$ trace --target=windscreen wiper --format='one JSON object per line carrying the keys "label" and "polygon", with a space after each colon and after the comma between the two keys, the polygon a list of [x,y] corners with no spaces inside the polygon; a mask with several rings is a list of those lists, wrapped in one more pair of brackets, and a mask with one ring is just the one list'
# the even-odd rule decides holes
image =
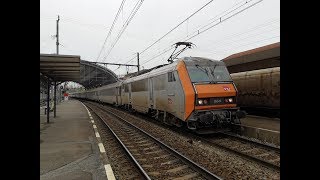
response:
{"label": "windscreen wiper", "polygon": [[211,73],[214,79],[215,76],[214,73],[215,67],[216,69],[217,64],[215,64],[211,72]]}
{"label": "windscreen wiper", "polygon": [[203,71],[208,75],[208,70],[202,67],[197,64],[195,66],[199,69]]}

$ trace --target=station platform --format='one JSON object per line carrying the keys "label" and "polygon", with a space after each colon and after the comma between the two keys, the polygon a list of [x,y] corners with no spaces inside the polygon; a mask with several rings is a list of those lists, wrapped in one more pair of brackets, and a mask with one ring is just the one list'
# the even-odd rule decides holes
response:
{"label": "station platform", "polygon": [[43,109],[41,109],[40,116],[40,179],[45,180],[59,180],[57,179],[69,180],[82,179],[87,180],[96,179],[94,180],[107,179],[105,170],[97,142],[92,125],[90,121],[88,113],[85,107],[78,100],[69,100],[61,102],[57,105],[56,118],[53,118],[53,112],[50,112],[50,123],[47,125],[47,119]]}
{"label": "station platform", "polygon": [[247,126],[260,128],[275,131],[280,131],[280,119],[278,118],[271,118],[259,116],[249,115],[245,116],[247,117],[241,119],[241,124]]}

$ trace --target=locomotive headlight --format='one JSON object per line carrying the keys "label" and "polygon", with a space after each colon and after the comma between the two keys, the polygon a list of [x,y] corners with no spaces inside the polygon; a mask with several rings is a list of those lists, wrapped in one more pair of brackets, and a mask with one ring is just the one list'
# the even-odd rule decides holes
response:
{"label": "locomotive headlight", "polygon": [[199,105],[202,105],[203,104],[203,100],[201,99],[199,99],[198,102]]}
{"label": "locomotive headlight", "polygon": [[208,99],[198,99],[198,105],[208,105],[209,101]]}
{"label": "locomotive headlight", "polygon": [[205,105],[208,104],[208,100],[206,99],[204,99],[203,102]]}
{"label": "locomotive headlight", "polygon": [[233,98],[226,98],[225,101],[227,103],[232,103],[233,102]]}

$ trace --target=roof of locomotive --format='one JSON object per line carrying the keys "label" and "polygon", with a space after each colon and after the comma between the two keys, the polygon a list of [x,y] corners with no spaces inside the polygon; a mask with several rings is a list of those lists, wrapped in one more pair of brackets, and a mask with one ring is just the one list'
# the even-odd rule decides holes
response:
{"label": "roof of locomotive", "polygon": [[193,66],[197,64],[197,65],[206,66],[223,65],[224,65],[226,64],[222,61],[216,60],[200,57],[186,57],[182,58],[184,62],[185,62],[187,66]]}
{"label": "roof of locomotive", "polygon": [[94,92],[98,90],[106,89],[114,87],[117,87],[122,85],[122,83],[128,83],[139,80],[148,78],[149,77],[153,77],[162,74],[166,74],[164,73],[170,72],[176,69],[178,62],[183,61],[184,61],[187,66],[193,66],[197,64],[203,66],[213,66],[217,64],[218,65],[224,65],[226,64],[222,61],[214,60],[206,58],[200,57],[183,57],[172,63],[167,65],[165,65],[159,68],[153,69],[152,71],[133,77],[129,78],[125,80],[114,83],[100,87],[88,90],[83,92],[78,92],[81,93],[90,92]]}
{"label": "roof of locomotive", "polygon": [[225,65],[224,62],[201,57],[183,57],[172,63],[153,70],[144,74],[139,75],[134,77],[129,78],[123,81],[124,83],[128,83],[139,80],[144,79],[149,77],[153,77],[155,76],[176,70],[176,69],[178,62],[183,61],[184,61],[187,66],[193,66],[197,64],[203,66],[213,66],[217,64],[218,65]]}
{"label": "roof of locomotive", "polygon": [[177,65],[180,60],[178,60],[172,63],[161,67],[153,70],[144,74],[139,75],[134,77],[129,78],[123,81],[125,83],[127,83],[143,79],[150,77],[156,76],[162,74],[175,70],[175,69]]}

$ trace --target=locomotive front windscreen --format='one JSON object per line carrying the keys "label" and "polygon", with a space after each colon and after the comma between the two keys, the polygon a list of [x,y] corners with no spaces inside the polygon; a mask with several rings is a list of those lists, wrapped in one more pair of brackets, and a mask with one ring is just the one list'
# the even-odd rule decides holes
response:
{"label": "locomotive front windscreen", "polygon": [[230,75],[226,67],[217,65],[208,67],[197,65],[193,66],[187,66],[187,69],[192,82],[215,82],[213,83],[220,82],[232,82],[231,76]]}

